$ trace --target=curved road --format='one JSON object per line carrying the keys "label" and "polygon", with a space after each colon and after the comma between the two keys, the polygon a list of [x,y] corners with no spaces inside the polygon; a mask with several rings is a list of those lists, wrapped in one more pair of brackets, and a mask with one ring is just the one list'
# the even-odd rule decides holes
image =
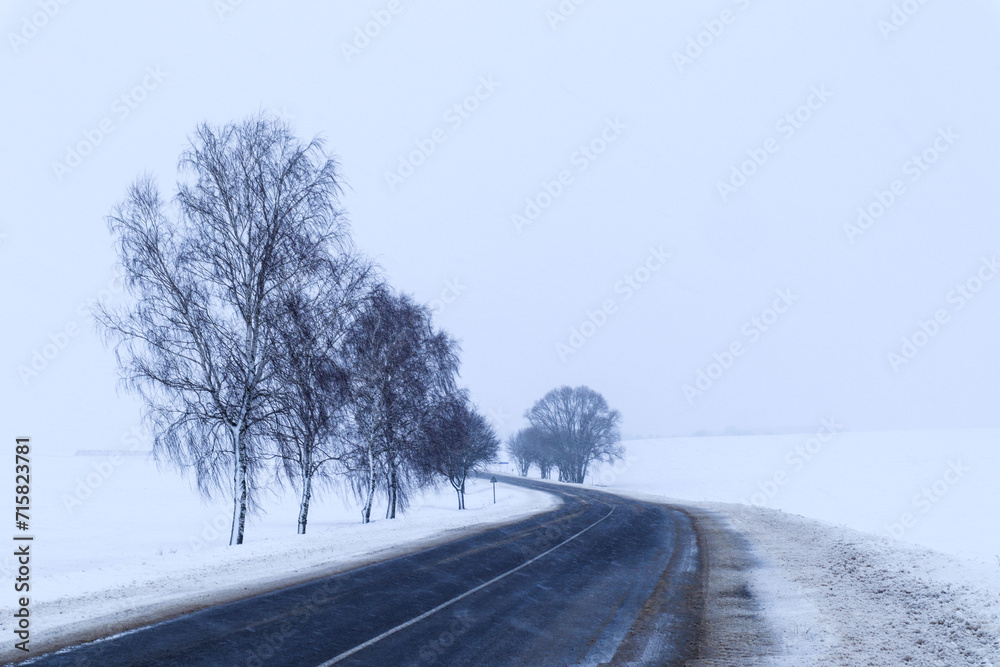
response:
{"label": "curved road", "polygon": [[132,632],[34,659],[34,665],[293,665],[297,666],[400,665],[582,665],[643,663],[673,666],[695,656],[701,612],[701,561],[694,524],[688,514],[671,507],[640,502],[589,490],[504,476],[502,482],[544,490],[561,496],[565,504],[557,510],[404,556],[304,584],[199,611]]}

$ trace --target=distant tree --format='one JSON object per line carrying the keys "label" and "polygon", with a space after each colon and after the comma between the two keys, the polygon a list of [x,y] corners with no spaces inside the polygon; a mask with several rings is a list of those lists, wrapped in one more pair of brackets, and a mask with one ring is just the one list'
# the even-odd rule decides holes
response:
{"label": "distant tree", "polygon": [[114,341],[125,384],[143,397],[148,418],[154,423],[156,455],[196,471],[199,488],[206,493],[217,487],[231,493],[234,507],[230,544],[242,544],[247,513],[254,508],[267,442],[261,429],[271,418],[278,300],[294,281],[317,271],[330,249],[347,235],[338,204],[340,183],[335,161],[325,153],[319,139],[302,145],[283,122],[260,116],[221,127],[200,124],[180,161],[180,171],[191,178],[179,183],[174,208],[167,207],[151,177],[139,178],[109,217],[132,306],[116,312],[99,306],[96,316],[105,336]]}
{"label": "distant tree", "polygon": [[541,479],[550,479],[552,470],[556,465],[560,450],[558,441],[552,436],[533,426],[529,426],[524,431],[532,458],[533,463],[538,467]]}
{"label": "distant tree", "polygon": [[520,475],[525,477],[528,473],[532,464],[538,467],[542,479],[549,479],[553,467],[558,453],[554,442],[535,427],[529,426],[517,432],[509,438],[507,448],[510,455],[514,460]]}
{"label": "distant tree", "polygon": [[419,463],[425,471],[446,478],[456,491],[459,509],[465,509],[465,489],[467,478],[471,472],[485,464],[496,461],[500,447],[500,442],[487,419],[472,406],[465,392],[455,392],[439,402],[425,429],[424,437],[426,445]]}
{"label": "distant tree", "polygon": [[509,437],[507,443],[507,451],[510,457],[513,461],[518,474],[523,477],[527,476],[533,461],[533,454],[531,450],[530,443],[523,429]]}
{"label": "distant tree", "polygon": [[549,392],[524,414],[532,428],[536,429],[537,437],[554,453],[554,463],[558,467],[561,481],[583,483],[589,466],[595,462],[613,462],[622,458],[624,452],[620,442],[620,412],[611,409],[602,395],[586,386],[573,388],[565,386]]}

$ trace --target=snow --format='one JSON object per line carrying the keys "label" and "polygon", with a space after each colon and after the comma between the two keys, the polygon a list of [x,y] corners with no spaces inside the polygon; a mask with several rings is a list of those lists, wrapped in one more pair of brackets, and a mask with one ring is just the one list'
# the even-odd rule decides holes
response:
{"label": "snow", "polygon": [[[686,438],[628,441],[625,461],[593,470],[588,481],[599,488],[649,500],[678,499],[715,513],[748,538],[761,564],[749,573],[752,592],[783,651],[766,665],[1000,665],[1000,569],[998,532],[990,529],[998,502],[992,481],[1000,470],[996,430],[853,433],[830,421],[803,435]],[[488,482],[471,480],[465,513],[455,509],[455,495],[448,486],[421,496],[401,519],[384,520],[378,507],[373,524],[361,526],[357,504],[328,488],[312,506],[308,535],[295,536],[296,494],[290,488],[262,499],[267,513],[250,521],[245,546],[228,549],[229,503],[201,500],[189,480],[170,468],[159,469],[148,456],[96,452],[87,456],[36,455],[33,460],[33,637],[40,646],[91,638],[178,613],[382,559],[478,528],[510,521],[557,506],[555,497],[498,483],[495,507]],[[913,497],[943,479],[947,485],[924,513]],[[907,511],[914,515],[913,527],[894,537],[890,528]],[[9,575],[14,561],[7,556],[0,566]],[[9,620],[0,618],[0,632],[9,630]]]}
{"label": "snow", "polygon": [[[497,484],[495,506],[489,482],[477,478],[468,482],[465,511],[456,510],[457,498],[449,485],[420,495],[406,513],[393,520],[384,520],[384,508],[376,507],[374,522],[362,526],[358,506],[330,490],[313,499],[306,536],[296,535],[297,497],[293,489],[265,499],[266,514],[250,521],[244,546],[228,548],[231,505],[223,501],[204,502],[193,489],[190,481],[170,468],[159,470],[149,456],[125,456],[107,453],[96,456],[34,456],[32,522],[32,647],[36,651],[70,639],[93,638],[189,610],[377,561],[486,527],[506,523],[557,507],[560,501],[550,494]],[[17,565],[9,555],[0,564],[8,581]],[[0,632],[10,632],[10,619],[0,617]]]}
{"label": "snow", "polygon": [[962,665],[985,667],[1000,664],[1000,567],[972,562],[893,540],[764,508],[710,504],[751,540],[764,564],[751,575],[753,597],[763,604],[763,613],[779,636],[783,654],[773,664],[806,665],[955,667]]}
{"label": "snow", "polygon": [[[988,667],[1000,664],[1000,558],[1000,537],[994,527],[999,501],[995,481],[1000,470],[1000,454],[994,444],[1000,432],[985,430],[879,433],[852,433],[818,426],[816,434],[643,440],[627,442],[625,461],[595,469],[590,481],[617,493],[649,500],[675,499],[710,510],[749,539],[759,563],[750,573],[750,590],[779,641],[780,655],[740,664],[873,666]],[[913,497],[927,487],[936,499],[924,513]],[[914,527],[900,533],[894,525],[905,511],[914,515]]]}
{"label": "snow", "polygon": [[[698,501],[750,504],[778,509],[880,535],[885,535],[966,559],[997,566],[1000,553],[1000,531],[992,529],[1000,512],[1000,494],[996,490],[1000,467],[1000,429],[881,432],[850,432],[832,419],[817,422],[815,430],[805,434],[654,439],[626,441],[627,459],[612,466],[598,466],[587,479],[600,486]],[[910,528],[901,524],[906,514],[911,515]]]}
{"label": "snow", "polygon": [[[595,471],[592,481],[621,491],[734,504],[723,511],[774,557],[758,584],[796,622],[837,611],[808,587],[836,573],[809,569],[805,554],[839,559],[841,541],[887,572],[894,558],[909,565],[904,581],[990,581],[1000,555],[997,430],[851,432],[847,429],[996,425],[1000,349],[995,343],[1000,281],[990,280],[974,300],[954,300],[999,247],[997,86],[999,3],[985,0],[848,2],[595,3],[536,0],[458,5],[405,2],[356,54],[348,50],[387,3],[314,3],[306,10],[275,3],[181,1],[164,10],[136,2],[105,6],[20,0],[8,4],[3,82],[24,104],[7,104],[0,181],[7,186],[0,249],[5,338],[1,394],[11,426],[51,456],[33,456],[34,585],[41,629],[120,612],[133,596],[154,605],[184,585],[205,586],[239,567],[269,577],[257,555],[305,577],[330,548],[337,567],[389,548],[397,537],[412,545],[445,531],[542,509],[546,497],[511,491],[497,507],[452,512],[450,490],[431,496],[409,516],[364,527],[334,493],[315,503],[309,536],[296,538],[294,493],[264,499],[269,514],[251,523],[244,549],[224,549],[230,513],[226,503],[201,503],[184,480],[139,458],[70,457],[74,450],[108,448],[141,413],[136,397],[116,390],[115,354],[100,343],[87,309],[93,302],[124,303],[104,218],[132,179],[148,170],[168,190],[186,138],[199,121],[226,122],[263,109],[288,119],[303,138],[323,133],[350,183],[344,198],[359,248],[377,258],[394,284],[433,306],[442,325],[464,342],[463,378],[503,435],[518,427],[518,414],[554,385],[586,383],[605,394],[633,433],[685,433],[707,428],[790,426],[832,412],[835,425],[803,435],[632,440],[625,464]],[[764,334],[748,339],[744,329],[782,288],[801,299]],[[737,192],[722,197],[717,188],[770,141],[775,150]],[[816,88],[833,93],[792,136],[777,128]],[[638,277],[651,250],[663,247],[672,257],[639,291],[619,292],[622,279]],[[571,180],[527,228],[513,222],[565,172]],[[931,149],[941,132],[959,135],[925,172],[913,174],[913,158]],[[577,159],[610,122],[625,125],[596,161]],[[715,379],[712,371],[734,343],[754,342]],[[385,181],[416,153],[422,163],[397,187]],[[935,331],[902,367],[890,360],[928,330]],[[897,193],[862,235],[856,222],[891,195]],[[814,537],[826,551],[772,531],[794,528]],[[54,170],[81,145],[87,153],[67,175]],[[455,123],[452,109],[472,98],[478,108]],[[438,129],[446,139],[427,156],[419,148]],[[826,522],[800,525],[774,509]],[[571,337],[582,345],[566,358],[559,352]],[[0,569],[9,577],[13,559],[0,555]],[[690,399],[684,386],[708,384]]]}

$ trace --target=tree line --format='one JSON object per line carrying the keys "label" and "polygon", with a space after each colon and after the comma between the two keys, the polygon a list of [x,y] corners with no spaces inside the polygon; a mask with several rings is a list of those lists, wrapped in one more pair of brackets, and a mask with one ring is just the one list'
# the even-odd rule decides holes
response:
{"label": "tree line", "polygon": [[176,193],[166,200],[151,175],[138,178],[108,217],[131,303],[116,309],[100,305],[95,313],[102,335],[114,347],[125,386],[141,396],[146,417],[152,423],[156,458],[194,471],[199,489],[209,495],[220,491],[233,499],[230,545],[243,543],[247,516],[259,508],[263,490],[289,483],[301,494],[297,521],[299,534],[306,532],[310,504],[318,487],[345,482],[362,503],[362,521],[369,522],[376,497],[385,499],[387,519],[404,510],[415,491],[444,479],[455,489],[459,508],[464,508],[465,482],[473,469],[495,459],[501,446],[495,432],[457,383],[460,351],[455,338],[434,326],[429,308],[388,285],[375,266],[354,247],[341,201],[342,181],[337,162],[318,138],[303,144],[283,122],[263,115],[223,126],[199,125],[180,157]]}

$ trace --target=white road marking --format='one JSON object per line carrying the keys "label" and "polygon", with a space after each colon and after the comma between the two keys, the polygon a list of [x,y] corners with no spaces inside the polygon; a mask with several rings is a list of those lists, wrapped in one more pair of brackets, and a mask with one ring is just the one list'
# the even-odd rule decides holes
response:
{"label": "white road marking", "polygon": [[493,584],[518,571],[574,540],[613,514],[615,508],[613,506],[608,514],[564,541],[518,566],[448,601],[365,642],[323,663],[318,667],[329,667],[400,631],[421,621],[463,599]]}

